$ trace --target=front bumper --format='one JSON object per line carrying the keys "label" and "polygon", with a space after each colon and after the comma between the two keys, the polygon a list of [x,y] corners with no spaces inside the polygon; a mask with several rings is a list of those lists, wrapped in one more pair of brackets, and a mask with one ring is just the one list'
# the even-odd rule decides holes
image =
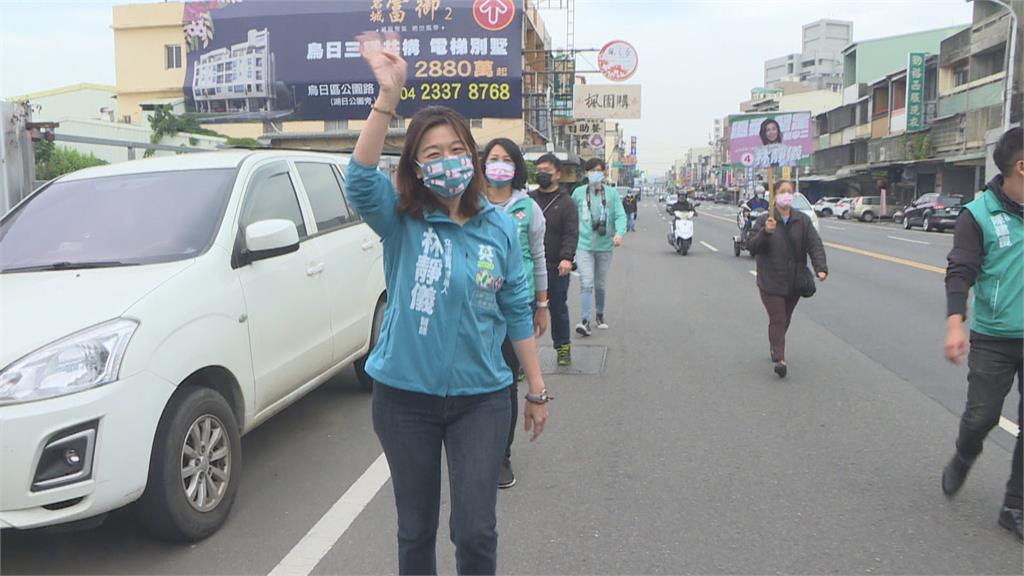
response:
{"label": "front bumper", "polygon": [[[175,388],[172,384],[151,374],[144,372],[111,384],[66,396],[0,408],[0,528],[31,528],[82,520],[108,512],[138,499],[145,489],[153,440],[162,412]],[[88,474],[55,483],[38,482],[37,472],[48,445],[52,447],[55,440],[68,435],[69,430],[78,439],[85,438],[90,445],[78,455],[87,460]]]}

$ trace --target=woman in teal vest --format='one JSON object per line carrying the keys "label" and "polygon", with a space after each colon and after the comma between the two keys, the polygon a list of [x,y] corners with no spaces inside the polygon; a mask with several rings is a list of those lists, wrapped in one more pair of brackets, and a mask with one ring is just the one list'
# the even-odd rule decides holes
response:
{"label": "woman in teal vest", "polygon": [[[535,338],[545,334],[549,321],[547,287],[547,272],[544,241],[545,237],[545,222],[543,212],[526,191],[528,170],[520,148],[508,138],[497,138],[488,143],[484,150],[485,170],[488,184],[486,194],[491,203],[512,217],[517,226],[519,243],[523,258],[523,265],[533,293]],[[517,423],[518,405],[517,386],[513,385],[511,389],[512,417],[507,448],[499,479],[499,488],[510,488],[516,483],[510,462],[511,450]],[[518,377],[520,366],[511,341],[506,337],[503,347],[503,355],[514,375]]]}

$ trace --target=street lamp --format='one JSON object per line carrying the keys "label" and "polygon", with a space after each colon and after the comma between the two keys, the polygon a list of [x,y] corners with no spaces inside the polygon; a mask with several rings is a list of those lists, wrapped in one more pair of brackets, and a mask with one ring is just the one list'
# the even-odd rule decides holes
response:
{"label": "street lamp", "polygon": [[1011,21],[1008,57],[1005,69],[1004,83],[1005,87],[1005,96],[1003,122],[1003,133],[1010,129],[1012,97],[1013,77],[1015,73],[1016,69],[1014,65],[1015,59],[1018,20],[1013,8],[1002,0],[988,0],[1006,9],[1010,15]]}

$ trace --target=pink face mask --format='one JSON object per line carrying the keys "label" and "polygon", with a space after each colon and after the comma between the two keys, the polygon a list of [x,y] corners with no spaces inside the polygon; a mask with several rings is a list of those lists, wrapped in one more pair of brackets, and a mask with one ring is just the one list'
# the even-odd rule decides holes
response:
{"label": "pink face mask", "polygon": [[779,206],[787,208],[792,206],[794,199],[794,194],[790,193],[784,193],[776,195],[776,202]]}
{"label": "pink face mask", "polygon": [[485,175],[492,185],[498,188],[503,188],[510,185],[515,175],[515,166],[513,163],[504,161],[489,161],[485,167]]}

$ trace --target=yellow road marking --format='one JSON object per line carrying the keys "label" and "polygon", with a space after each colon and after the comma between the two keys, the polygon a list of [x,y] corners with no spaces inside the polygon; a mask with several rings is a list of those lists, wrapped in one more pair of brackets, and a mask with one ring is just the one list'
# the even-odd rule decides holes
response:
{"label": "yellow road marking", "polygon": [[[945,268],[896,257],[831,242],[822,242],[827,247],[852,253],[888,262],[943,275],[947,272]],[[735,224],[735,220],[726,218],[703,212],[701,215]]]}
{"label": "yellow road marking", "polygon": [[868,257],[917,269],[945,275],[946,271],[945,268],[896,257],[831,242],[823,242],[824,246]]}

